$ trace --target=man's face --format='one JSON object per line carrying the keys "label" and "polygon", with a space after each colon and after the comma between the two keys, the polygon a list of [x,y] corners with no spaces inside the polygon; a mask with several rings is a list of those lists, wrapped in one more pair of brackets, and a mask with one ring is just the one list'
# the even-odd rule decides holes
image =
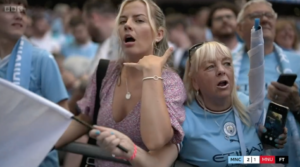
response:
{"label": "man's face", "polygon": [[88,38],[89,40],[89,36],[87,28],[84,24],[79,24],[81,25],[77,25],[77,26],[72,28],[72,34],[73,34],[76,41],[80,43],[84,43],[87,42]]}
{"label": "man's face", "polygon": [[230,36],[235,35],[236,28],[237,24],[236,17],[233,11],[229,9],[225,9],[225,8],[223,9],[219,9],[215,11],[212,17],[212,27],[211,27],[213,35],[217,37],[226,36]]}
{"label": "man's face", "polygon": [[273,42],[274,40],[275,34],[276,14],[270,6],[264,3],[254,3],[246,9],[241,23],[238,26],[238,31],[241,37],[243,38],[245,42],[249,44],[250,42],[251,28],[253,27],[255,18],[260,18],[260,23],[262,27],[263,31],[263,35],[265,42]]}
{"label": "man's face", "polygon": [[1,37],[5,37],[17,40],[18,39],[23,35],[26,29],[26,25],[25,21],[26,17],[26,10],[23,5],[9,4],[3,4],[1,5],[0,6],[0,24],[1,22],[0,31]]}

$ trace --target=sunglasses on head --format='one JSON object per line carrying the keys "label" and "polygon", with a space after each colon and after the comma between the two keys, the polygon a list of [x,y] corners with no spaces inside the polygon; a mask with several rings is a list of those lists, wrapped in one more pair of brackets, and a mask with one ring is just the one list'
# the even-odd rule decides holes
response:
{"label": "sunglasses on head", "polygon": [[201,43],[197,44],[196,44],[189,49],[188,52],[189,60],[191,60],[191,56],[195,53],[196,50],[204,44],[204,42]]}

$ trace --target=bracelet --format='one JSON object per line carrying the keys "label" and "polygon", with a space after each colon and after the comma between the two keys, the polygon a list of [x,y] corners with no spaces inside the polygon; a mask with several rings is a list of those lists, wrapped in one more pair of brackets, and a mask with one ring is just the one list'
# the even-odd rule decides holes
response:
{"label": "bracelet", "polygon": [[133,155],[127,160],[131,161],[136,157],[137,151],[137,147],[134,143],[134,150]]}
{"label": "bracelet", "polygon": [[145,80],[153,79],[156,80],[160,80],[158,79],[163,80],[163,78],[161,77],[159,77],[155,75],[156,76],[151,77],[147,77],[143,78],[143,82]]}
{"label": "bracelet", "polygon": [[116,157],[113,155],[112,155],[114,158],[124,160],[131,161],[136,157],[137,151],[137,147],[134,143],[134,151],[132,156],[128,159],[129,158],[120,157]]}

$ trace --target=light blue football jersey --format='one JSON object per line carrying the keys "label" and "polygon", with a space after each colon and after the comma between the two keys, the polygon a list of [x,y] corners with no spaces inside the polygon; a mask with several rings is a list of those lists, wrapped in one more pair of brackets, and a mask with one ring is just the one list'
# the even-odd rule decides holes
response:
{"label": "light blue football jersey", "polygon": [[[180,153],[180,159],[183,161],[196,166],[205,167],[218,167],[241,166],[236,164],[228,164],[228,156],[241,156],[241,149],[238,137],[237,132],[228,131],[227,125],[236,125],[234,115],[234,111],[230,110],[227,112],[218,114],[205,111],[200,107],[195,100],[191,105],[185,107],[186,113],[186,118],[183,127],[185,135]],[[263,153],[263,147],[261,142],[256,131],[255,127],[249,127],[243,124],[242,130],[243,128],[244,141],[246,146],[247,152],[246,150],[247,155],[258,156]],[[225,134],[229,134],[229,138],[225,138]],[[253,166],[258,166],[256,165],[250,165]]]}

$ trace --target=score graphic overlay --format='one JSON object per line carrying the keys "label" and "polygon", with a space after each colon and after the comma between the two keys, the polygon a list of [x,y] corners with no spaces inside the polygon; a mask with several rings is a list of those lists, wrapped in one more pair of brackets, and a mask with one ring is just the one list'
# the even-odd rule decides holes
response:
{"label": "score graphic overlay", "polygon": [[244,160],[243,161],[244,157],[242,156],[228,156],[228,164],[243,164]]}
{"label": "score graphic overlay", "polygon": [[288,161],[288,156],[276,156],[275,159],[275,163],[278,164],[288,164],[289,160]]}
{"label": "score graphic overlay", "polygon": [[275,156],[260,156],[260,163],[263,164],[275,164]]}
{"label": "score graphic overlay", "polygon": [[288,156],[228,156],[228,164],[288,164]]}
{"label": "score graphic overlay", "polygon": [[244,156],[244,164],[260,164],[260,156]]}

